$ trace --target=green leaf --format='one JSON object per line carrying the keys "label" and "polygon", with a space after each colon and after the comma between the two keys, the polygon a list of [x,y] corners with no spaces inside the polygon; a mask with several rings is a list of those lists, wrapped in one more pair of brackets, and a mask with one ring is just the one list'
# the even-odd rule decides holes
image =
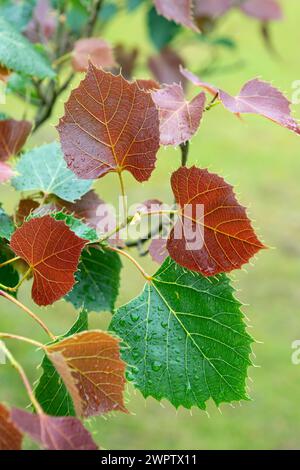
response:
{"label": "green leaf", "polygon": [[129,12],[133,12],[134,11],[141,6],[141,5],[145,3],[145,0],[127,0],[127,9]]}
{"label": "green leaf", "polygon": [[77,282],[70,293],[66,296],[66,300],[70,301],[77,309],[83,307],[89,311],[93,311],[97,312],[104,311],[114,312],[115,301],[118,295],[120,280],[120,273],[122,265],[118,254],[116,253],[90,247],[82,252],[78,270],[75,276]]}
{"label": "green leaf", "polygon": [[23,36],[9,23],[2,17],[0,17],[0,63],[8,68],[8,69],[28,75],[43,79],[47,77],[51,78],[55,77],[55,73],[46,59],[42,55],[38,53],[33,44],[32,44]]}
{"label": "green leaf", "polygon": [[207,399],[212,398],[217,405],[223,402],[230,402],[248,398],[245,391],[245,383],[248,367],[251,363],[250,358],[252,338],[246,333],[242,314],[240,310],[241,304],[234,298],[229,279],[223,274],[210,279],[181,267],[168,257],[164,263],[144,289],[141,295],[118,310],[113,317],[110,327],[125,342],[122,357],[129,364],[128,379],[133,381],[145,397],[152,396],[158,400],[166,398],[177,408],[181,405],[187,408],[194,406],[205,409]]}
{"label": "green leaf", "polygon": [[158,15],[154,7],[149,10],[147,17],[148,32],[151,40],[156,48],[160,50],[171,42],[174,37],[181,31],[181,27],[174,22],[166,19],[162,16]]}
{"label": "green leaf", "polygon": [[47,194],[53,194],[67,201],[72,202],[78,199],[90,190],[92,184],[91,180],[78,179],[72,171],[68,169],[61,150],[60,144],[57,141],[52,143],[40,146],[23,154],[15,169],[19,175],[12,179],[12,185],[18,190],[22,191],[33,190],[40,190]]}
{"label": "green leaf", "polygon": [[76,235],[81,238],[94,242],[98,241],[99,237],[97,234],[96,230],[90,227],[80,220],[71,215],[67,214],[63,212],[49,214],[57,220],[63,220]]}
{"label": "green leaf", "polygon": [[[75,416],[75,412],[73,402],[63,382],[52,363],[45,355],[42,362],[43,373],[36,386],[35,393],[37,399],[42,407],[44,412],[52,416]],[[77,320],[70,330],[63,336],[57,340],[57,341],[77,333],[88,329],[88,316],[86,311],[82,310]]]}
{"label": "green leaf", "polygon": [[35,6],[36,0],[18,0],[17,2],[14,0],[2,0],[0,3],[0,15],[7,19],[12,25],[20,31],[24,29],[32,18],[33,12]]}
{"label": "green leaf", "polygon": [[[19,280],[19,275],[12,265],[13,264],[8,264],[0,269],[0,283],[5,285],[9,287],[13,287],[17,285]],[[0,243],[0,263],[2,263],[10,259],[14,256],[9,250],[7,246],[3,244],[3,240]],[[11,295],[16,296],[16,293],[11,293]]]}
{"label": "green leaf", "polygon": [[8,216],[1,206],[0,207],[0,238],[4,238],[8,240],[10,240],[11,236],[13,233],[15,229],[12,219]]}

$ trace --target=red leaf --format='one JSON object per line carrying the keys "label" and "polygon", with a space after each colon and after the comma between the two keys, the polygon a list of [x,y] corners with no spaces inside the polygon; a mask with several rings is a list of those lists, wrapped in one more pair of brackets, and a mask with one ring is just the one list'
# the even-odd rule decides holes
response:
{"label": "red leaf", "polygon": [[[252,228],[245,209],[237,201],[232,187],[217,175],[195,167],[189,169],[182,167],[172,175],[171,182],[176,201],[181,209],[181,217],[172,230],[167,243],[167,248],[172,258],[179,264],[191,270],[199,272],[206,276],[211,276],[223,272],[229,272],[234,269],[238,269],[260,250],[264,248],[263,244],[259,241]],[[178,236],[182,230],[182,236]]]}
{"label": "red leaf", "polygon": [[38,0],[34,9],[33,13],[33,17],[26,27],[25,34],[31,42],[45,42],[50,39],[53,35],[56,29],[57,19],[56,21],[55,12],[51,7],[49,0]]}
{"label": "red leaf", "polygon": [[27,121],[19,121],[11,119],[6,120],[0,120],[0,160],[3,161],[7,160],[11,156],[16,155],[22,148],[25,142],[31,131],[31,123]]}
{"label": "red leaf", "polygon": [[233,113],[238,115],[243,114],[255,114],[260,115],[300,135],[300,128],[296,120],[291,116],[290,101],[276,88],[270,84],[259,79],[254,79],[247,82],[242,88],[238,96],[232,96],[225,92],[209,84],[204,82],[189,71],[181,69],[181,73],[192,81],[196,85],[204,89],[213,95],[219,94],[219,98],[226,109]]}
{"label": "red leaf", "polygon": [[162,84],[166,84],[181,83],[185,89],[186,82],[183,78],[179,70],[180,66],[184,66],[184,62],[182,58],[173,50],[169,47],[166,47],[162,50],[161,50],[159,55],[153,56],[149,58],[148,64],[151,71],[157,81]]}
{"label": "red leaf", "polygon": [[137,79],[136,82],[140,89],[147,91],[156,90],[160,88],[159,84],[154,80],[150,79]]}
{"label": "red leaf", "polygon": [[23,410],[14,408],[11,413],[12,419],[16,426],[23,432],[29,435],[33,440],[42,445],[43,448],[47,450],[97,450],[98,448],[89,432],[84,427],[80,421],[76,418],[70,417],[53,417],[43,414],[32,414]]}
{"label": "red leaf", "polygon": [[194,135],[198,128],[203,114],[206,98],[204,93],[201,93],[190,102],[186,101],[181,85],[173,84],[152,93],[153,99],[159,111],[160,127],[160,141],[162,145],[172,145],[176,146],[189,140]]}
{"label": "red leaf", "polygon": [[167,246],[167,239],[163,238],[158,238],[152,240],[149,246],[149,252],[151,257],[153,261],[157,262],[158,264],[162,264],[165,259],[166,259],[168,255]]}
{"label": "red leaf", "polygon": [[0,404],[0,450],[21,450],[23,437],[20,431],[16,427],[12,421],[10,415],[10,413],[4,405]]}
{"label": "red leaf", "polygon": [[14,175],[14,173],[10,165],[6,163],[4,163],[0,161],[0,183],[3,183],[9,181]]}
{"label": "red leaf", "polygon": [[259,19],[263,21],[280,20],[284,19],[283,18],[283,13],[280,4],[275,0],[246,0],[240,4],[240,8],[243,12],[249,16]]}
{"label": "red leaf", "polygon": [[109,172],[120,172],[127,169],[140,182],[149,179],[155,166],[156,156],[159,146],[159,125],[158,114],[150,93],[140,90],[136,83],[129,83],[121,76],[114,76],[99,69],[90,64],[86,78],[82,81],[78,88],[74,90],[65,106],[65,115],[60,121],[58,128],[66,161],[70,169],[74,171],[80,178],[91,179],[103,176]]}
{"label": "red leaf", "polygon": [[19,203],[19,205],[15,215],[16,223],[18,226],[22,225],[25,220],[31,213],[32,212],[40,206],[40,204],[32,199],[21,199]]}
{"label": "red leaf", "polygon": [[194,0],[194,13],[195,17],[204,17],[213,18],[221,16],[229,10],[234,4],[234,0]]}
{"label": "red leaf", "polygon": [[74,49],[72,55],[72,65],[75,71],[80,72],[84,72],[88,70],[89,61],[91,61],[94,66],[106,68],[110,68],[115,65],[115,61],[113,56],[113,52],[111,47],[105,40],[97,38],[86,38],[76,41]]}
{"label": "red leaf", "polygon": [[154,0],[155,7],[158,13],[166,18],[191,29],[195,31],[199,31],[197,27],[193,21],[192,12],[192,0],[176,0],[176,2],[173,0]]}
{"label": "red leaf", "polygon": [[126,365],[120,358],[120,351],[119,340],[104,332],[98,331],[86,331],[52,344],[47,347],[47,353],[63,379],[73,399],[74,405],[78,414],[88,417],[105,413],[112,411],[120,411],[127,412],[125,407],[123,398],[125,383],[125,371]]}
{"label": "red leaf", "polygon": [[32,296],[34,301],[39,305],[47,305],[51,304],[65,295],[70,291],[73,286],[75,281],[74,274],[77,269],[79,258],[86,241],[76,236],[67,226],[63,221],[57,221],[50,216],[46,215],[26,222],[19,228],[14,233],[11,239],[11,247],[14,252],[28,263],[32,269],[34,276],[34,281],[32,289]]}

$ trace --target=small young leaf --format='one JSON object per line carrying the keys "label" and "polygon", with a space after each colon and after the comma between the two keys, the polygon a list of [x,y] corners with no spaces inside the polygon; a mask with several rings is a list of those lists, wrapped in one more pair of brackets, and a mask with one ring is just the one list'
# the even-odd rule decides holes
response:
{"label": "small young leaf", "polygon": [[254,79],[247,82],[242,88],[238,96],[232,96],[222,90],[218,89],[213,85],[201,81],[197,76],[186,70],[181,67],[181,73],[199,87],[203,88],[214,96],[218,94],[221,102],[226,109],[239,116],[241,114],[255,114],[260,115],[300,135],[300,128],[296,120],[291,116],[290,101],[276,88],[270,84],[259,79]]}
{"label": "small young leaf", "polygon": [[14,225],[12,219],[6,213],[0,205],[0,238],[6,238],[4,239],[10,240],[12,233],[13,235],[14,229]]}
{"label": "small young leaf", "polygon": [[[121,411],[126,412],[123,396],[125,384],[125,363],[120,359],[119,348],[119,340],[108,334],[97,330],[80,333],[47,346],[47,354],[61,375],[68,390],[72,397],[76,410],[81,410],[81,414],[86,417],[102,414],[111,411]],[[75,397],[74,394],[74,384],[76,388]],[[80,401],[77,400],[79,395]]]}
{"label": "small young leaf", "polygon": [[0,450],[12,451],[13,450],[21,450],[22,446],[22,441],[23,437],[20,431],[16,427],[14,423],[12,422],[9,410],[2,404],[0,402]]}
{"label": "small young leaf", "polygon": [[120,273],[122,265],[118,254],[113,252],[106,251],[96,248],[88,248],[83,251],[80,260],[77,273],[75,274],[76,282],[71,292],[66,296],[66,300],[71,302],[77,308],[83,307],[90,311],[100,312],[105,311],[113,312],[116,299],[118,294],[120,281]]}
{"label": "small young leaf", "polygon": [[23,410],[14,408],[11,412],[11,418],[14,424],[24,433],[28,434],[33,440],[42,445],[45,450],[97,450],[98,448],[89,432],[85,429],[83,425],[78,419],[71,417],[54,417],[43,414],[32,414]]}
{"label": "small young leaf", "polygon": [[28,198],[29,199],[21,199],[15,215],[15,220],[17,225],[20,226],[23,224],[26,219],[30,216],[32,212],[39,208],[40,206],[39,202],[36,201],[32,199]]}
{"label": "small young leaf", "polygon": [[23,154],[15,169],[18,174],[12,181],[13,186],[19,191],[40,190],[47,194],[54,194],[67,201],[73,202],[90,190],[92,182],[88,181],[79,180],[73,172],[67,168],[59,143],[53,141],[53,143],[40,146]]}
{"label": "small young leaf", "polygon": [[[35,390],[35,395],[46,414],[53,416],[74,416],[76,415],[72,398],[67,390],[58,373],[49,358],[45,355],[41,364],[43,371],[43,373],[39,380]],[[79,315],[75,323],[69,331],[60,338],[66,338],[80,332],[84,331],[88,329],[88,316],[86,310],[82,310]]]}
{"label": "small young leaf", "polygon": [[112,68],[115,64],[114,56],[113,55],[113,51],[109,43],[102,39],[98,38],[84,38],[77,41],[74,48],[72,55],[72,65],[74,70],[78,72],[84,72],[88,70],[89,61],[99,68]]}
{"label": "small young leaf", "polygon": [[31,123],[27,121],[23,120],[19,121],[11,119],[5,120],[0,120],[0,160],[5,161],[11,156],[17,155],[24,145],[31,131]]}
{"label": "small young leaf", "polygon": [[246,0],[241,3],[240,8],[246,15],[256,18],[263,21],[271,21],[282,20],[283,14],[281,7],[277,0]]}
{"label": "small young leaf", "polygon": [[152,240],[149,246],[149,253],[153,261],[157,262],[158,264],[162,264],[164,260],[168,257],[168,253],[166,245],[167,245],[167,239],[161,238],[157,238]]}
{"label": "small young leaf", "polygon": [[47,77],[51,78],[55,77],[55,73],[52,69],[50,65],[46,60],[43,55],[37,52],[33,45],[23,36],[9,23],[2,17],[0,17],[0,63],[11,70],[42,79]]}
{"label": "small young leaf", "polygon": [[[87,240],[91,242],[98,242],[99,237],[95,229],[89,226],[80,220],[76,218],[72,215],[61,212],[55,212],[50,214],[55,220],[62,221],[69,227],[71,231],[75,233],[80,238]],[[37,216],[39,215],[37,212]]]}
{"label": "small young leaf", "polygon": [[25,223],[15,231],[11,239],[11,249],[19,256],[26,261],[33,271],[34,279],[32,290],[32,298],[39,305],[48,305],[58,300],[69,292],[73,286],[75,281],[74,274],[77,269],[80,255],[86,241],[80,238],[73,233],[64,222],[55,220],[52,216],[47,215],[39,218],[34,218]]}
{"label": "small young leaf", "polygon": [[198,95],[189,103],[185,98],[184,93],[181,85],[177,84],[168,85],[161,89],[152,93],[152,97],[159,111],[160,127],[160,141],[162,145],[170,145],[177,146],[191,139],[198,129],[204,110],[206,98],[203,92]]}
{"label": "small young leaf", "polygon": [[195,31],[199,31],[197,27],[193,21],[192,12],[192,0],[178,0],[175,2],[172,0],[153,0],[158,13],[163,16],[169,20],[172,20]]}
{"label": "small young leaf", "polygon": [[248,367],[251,363],[249,358],[252,340],[245,330],[245,326],[240,308],[241,304],[233,297],[233,290],[225,274],[209,279],[199,274],[187,271],[168,258],[144,289],[140,296],[118,310],[113,317],[110,328],[122,338],[125,344],[122,354],[123,359],[128,363],[130,378],[145,397],[151,396],[159,400],[166,398],[177,408],[181,406],[188,408],[195,406],[205,410],[207,399],[212,398],[216,404],[247,399],[245,388]]}
{"label": "small young leaf", "polygon": [[95,67],[90,63],[88,73],[77,89],[73,90],[69,99],[65,106],[65,115],[60,121],[58,128],[66,161],[69,167],[82,179],[102,177],[109,172],[120,172],[127,169],[140,182],[149,179],[155,166],[156,156],[159,146],[159,128],[158,113],[149,92],[141,91],[136,83],[129,83],[121,76],[114,76]]}
{"label": "small young leaf", "polygon": [[172,230],[167,243],[167,248],[170,255],[178,264],[191,270],[199,272],[206,276],[213,276],[219,273],[232,271],[238,269],[259,251],[265,247],[258,239],[247,216],[245,208],[238,203],[232,187],[217,175],[195,167],[190,168],[182,167],[172,174],[171,183],[175,198],[181,209],[180,219]]}

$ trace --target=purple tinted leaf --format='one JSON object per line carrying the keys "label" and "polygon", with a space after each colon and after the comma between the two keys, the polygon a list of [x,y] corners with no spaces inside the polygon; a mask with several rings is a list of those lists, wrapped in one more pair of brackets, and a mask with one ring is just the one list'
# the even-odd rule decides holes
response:
{"label": "purple tinted leaf", "polygon": [[166,259],[168,255],[167,246],[167,239],[162,238],[158,238],[152,240],[149,246],[149,252],[153,260],[159,264],[162,264],[165,259]]}
{"label": "purple tinted leaf", "polygon": [[195,17],[206,17],[213,18],[218,17],[222,15],[228,11],[234,4],[234,0],[194,0],[194,13]]}
{"label": "purple tinted leaf", "polygon": [[192,10],[193,4],[192,0],[176,0],[176,2],[173,0],[154,0],[155,7],[158,13],[166,18],[191,29],[198,32],[198,29],[193,20]]}
{"label": "purple tinted leaf", "polygon": [[157,81],[162,84],[166,84],[181,83],[184,89],[186,82],[185,80],[180,72],[180,66],[184,66],[184,61],[175,51],[169,47],[165,47],[158,55],[150,57],[148,64],[150,69],[154,76]]}
{"label": "purple tinted leaf", "polygon": [[280,4],[275,0],[246,0],[240,5],[240,9],[247,15],[259,19],[263,21],[282,20],[283,14]]}

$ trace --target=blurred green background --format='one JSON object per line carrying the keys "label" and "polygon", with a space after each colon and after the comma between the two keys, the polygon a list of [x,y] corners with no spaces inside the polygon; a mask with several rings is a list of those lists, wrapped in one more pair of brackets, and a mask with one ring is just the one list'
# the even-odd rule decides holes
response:
{"label": "blurred green background", "polygon": [[[300,144],[299,137],[261,118],[248,116],[241,122],[221,107],[216,107],[206,115],[199,132],[192,140],[189,162],[219,173],[235,186],[240,201],[247,206],[258,232],[271,249],[260,254],[252,265],[232,276],[240,300],[248,304],[244,309],[251,334],[260,342],[254,346],[254,361],[257,366],[250,369],[249,392],[253,401],[234,406],[222,405],[218,411],[212,402],[208,404],[207,413],[195,409],[191,412],[182,408],[177,411],[166,402],[159,403],[152,399],[145,400],[129,386],[126,394],[130,415],[114,414],[107,417],[90,420],[89,425],[102,448],[111,449],[274,449],[300,448],[300,408],[298,400],[300,388],[300,366],[293,365],[291,359],[293,341],[300,338]],[[283,90],[291,98],[293,92],[292,83],[300,78],[299,54],[300,34],[300,0],[281,1],[285,12],[285,20],[272,26],[273,38],[281,58],[272,56],[266,49],[258,32],[258,23],[237,13],[230,14],[220,26],[220,31],[225,35],[231,35],[239,45],[236,51],[225,54],[227,62],[242,61],[244,65],[227,73],[217,73],[207,78],[230,92],[236,93],[247,79],[259,76]],[[167,202],[172,200],[169,184],[169,177],[179,164],[180,154],[178,149],[160,150],[157,167],[150,181],[141,185],[126,174],[126,180],[130,202],[136,202],[157,197]],[[144,11],[141,9],[129,16],[124,13],[111,23],[103,34],[113,44],[120,42],[133,46],[138,45],[148,55],[152,53],[144,22]],[[60,301],[50,308],[37,310],[30,299],[30,284],[22,287],[19,298],[42,317],[55,332],[62,333],[75,321],[76,313],[70,304]],[[46,341],[44,334],[18,309],[0,298],[1,331],[22,334]],[[0,400],[16,406],[26,406],[28,401],[18,376],[8,364],[0,367]],[[23,365],[32,381],[38,378],[41,355],[29,346],[10,341],[10,348]],[[126,302],[139,293],[144,281],[131,265],[124,263],[123,278],[118,304]],[[191,69],[197,71],[203,62],[208,49],[195,39],[193,44],[180,50]],[[29,142],[30,147],[58,138],[53,126],[61,114],[67,94],[57,106],[55,116]],[[96,182],[97,193],[108,202],[115,202],[119,189],[116,175],[109,175]],[[8,185],[0,187],[0,198],[8,212],[12,212],[17,202],[17,195]],[[22,116],[24,105],[10,96],[7,104],[1,108],[15,117]],[[109,314],[91,314],[91,327],[106,328],[109,321]],[[142,264],[152,273],[157,267],[149,260],[143,259]],[[139,76],[147,74],[140,63]],[[296,116],[300,111],[294,106]]]}

